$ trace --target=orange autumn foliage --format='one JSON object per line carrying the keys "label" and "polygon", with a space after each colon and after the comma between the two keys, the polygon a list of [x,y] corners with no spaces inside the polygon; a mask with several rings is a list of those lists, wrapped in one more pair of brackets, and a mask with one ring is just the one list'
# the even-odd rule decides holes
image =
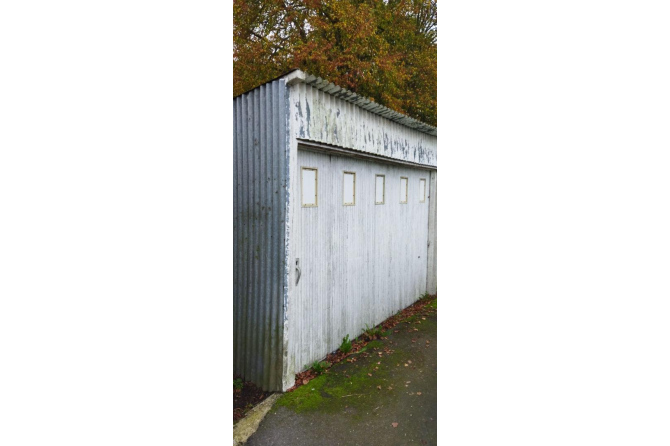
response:
{"label": "orange autumn foliage", "polygon": [[397,111],[432,125],[437,125],[437,11],[436,0],[234,0],[234,96],[242,93],[295,68],[319,76]]}

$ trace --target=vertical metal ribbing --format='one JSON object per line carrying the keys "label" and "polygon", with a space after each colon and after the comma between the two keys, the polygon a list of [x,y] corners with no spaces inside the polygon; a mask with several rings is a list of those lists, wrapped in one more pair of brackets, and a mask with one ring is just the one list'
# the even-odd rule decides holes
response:
{"label": "vertical metal ribbing", "polygon": [[[238,117],[239,135],[238,153],[237,154],[239,166],[238,173],[240,177],[238,188],[240,206],[238,208],[238,238],[239,242],[238,265],[245,265],[246,231],[246,227],[245,216],[247,211],[246,194],[244,192],[248,176],[246,172],[246,168],[244,156],[246,142],[245,135],[246,107],[242,98],[238,103],[240,114]],[[244,374],[245,360],[244,352],[246,349],[244,332],[246,327],[243,322],[246,318],[246,300],[243,293],[246,276],[245,268],[239,267],[238,285],[235,297],[239,307],[240,321],[238,324],[238,348],[240,352],[238,374]]]}
{"label": "vertical metal ribbing", "polygon": [[[262,202],[265,225],[263,248],[263,255],[270,259],[272,258],[272,176],[272,160],[273,156],[272,147],[272,84],[268,84],[264,90],[261,105],[263,109],[263,116],[264,152],[266,153],[263,179],[263,202]],[[272,306],[273,296],[271,279],[272,275],[272,262],[265,262],[263,266],[263,292],[266,297],[265,304],[265,315],[264,319],[265,330],[263,337],[263,382],[270,382],[272,365],[270,361],[270,341],[272,337]]]}
{"label": "vertical metal ribbing", "polygon": [[254,141],[255,137],[255,117],[256,113],[254,100],[256,93],[248,97],[249,106],[249,144],[248,148],[249,162],[248,166],[249,170],[248,192],[249,206],[249,243],[248,256],[249,274],[247,286],[248,292],[246,296],[250,308],[249,317],[246,323],[248,324],[248,342],[247,363],[249,371],[249,375],[253,381],[257,381],[254,358],[257,353],[255,347],[256,332],[255,327],[257,325],[256,316],[256,310],[258,303],[256,297],[256,283],[255,279],[256,263],[255,258],[256,234],[257,226],[255,212],[255,204],[256,176],[258,173],[255,168],[255,158],[256,158]]}
{"label": "vertical metal ribbing", "polygon": [[290,229],[288,224],[289,220],[288,212],[291,208],[290,197],[290,161],[291,145],[289,93],[284,81],[277,83],[278,90],[276,108],[278,118],[276,128],[278,136],[278,161],[281,160],[278,169],[280,181],[279,188],[279,206],[281,210],[280,227],[277,231],[284,234],[278,242],[279,252],[278,256],[282,280],[279,288],[280,292],[281,312],[278,312],[278,347],[277,351],[279,356],[277,367],[279,373],[278,384],[282,388],[284,376],[284,371],[288,369],[287,358],[285,354],[288,340],[284,340],[288,308],[289,281],[289,267],[287,247],[289,241],[287,234]]}
{"label": "vertical metal ribbing", "polygon": [[243,373],[245,377],[251,376],[251,371],[249,365],[248,353],[251,347],[250,345],[249,320],[251,316],[251,303],[249,298],[249,294],[251,265],[250,249],[251,243],[251,231],[253,224],[250,201],[250,196],[252,192],[251,184],[252,172],[250,166],[250,154],[251,150],[250,137],[250,123],[252,119],[252,113],[249,106],[249,96],[242,97],[243,110],[243,114],[242,118],[244,122],[243,131],[244,144],[242,150],[242,157],[244,165],[245,180],[242,185],[243,189],[245,206],[244,211],[243,233],[245,246],[243,252],[243,286],[241,296],[244,310],[242,323],[243,329],[244,350]]}
{"label": "vertical metal ribbing", "polygon": [[[234,229],[233,244],[233,265],[238,264],[237,255],[239,247],[238,240],[238,230],[239,226],[238,219],[239,210],[238,201],[238,167],[236,154],[239,141],[237,130],[239,113],[237,111],[238,103],[233,101],[233,208],[233,225]],[[238,325],[234,323],[233,328],[233,359],[234,369],[238,368],[239,351],[237,342],[239,338],[236,332]],[[239,307],[237,301],[233,298],[233,316],[235,322],[239,317],[238,313]],[[236,284],[238,279],[239,270],[234,268],[233,275],[233,283]]]}
{"label": "vertical metal ribbing", "polygon": [[253,211],[253,196],[254,192],[253,181],[254,176],[253,165],[253,96],[249,95],[245,100],[247,111],[246,117],[247,121],[245,131],[246,136],[245,155],[246,170],[247,178],[245,186],[247,211],[246,220],[246,243],[247,245],[245,250],[246,262],[245,292],[243,296],[246,306],[246,317],[244,322],[246,347],[245,354],[245,375],[250,377],[255,380],[250,354],[253,354],[253,333],[254,301],[251,297],[253,294],[253,278],[254,264],[253,255],[254,233],[255,225]]}
{"label": "vertical metal ribbing", "polygon": [[283,80],[278,80],[234,99],[234,223],[235,230],[234,239],[234,372],[255,383],[266,390],[282,390],[283,351],[283,332],[285,273],[283,260],[285,237],[285,196],[283,186],[285,181],[286,163],[285,114]]}
{"label": "vertical metal ribbing", "polygon": [[[263,223],[261,238],[262,242],[259,254],[270,259],[271,245],[269,241],[269,231],[271,226],[270,209],[268,199],[270,195],[269,184],[269,161],[272,157],[272,145],[268,133],[268,123],[272,120],[267,112],[269,97],[268,92],[270,84],[262,87],[260,100],[261,116],[261,168],[263,173],[261,180],[261,199],[260,203]],[[270,262],[264,260],[261,264],[261,287],[260,294],[264,296],[262,309],[263,313],[262,321],[263,327],[259,352],[262,375],[260,379],[264,382],[268,382],[270,365],[268,355],[268,347],[271,330],[270,314],[272,297],[269,271],[271,266]]]}
{"label": "vertical metal ribbing", "polygon": [[265,198],[266,178],[265,160],[271,148],[266,146],[264,127],[265,121],[265,109],[264,104],[266,84],[259,89],[256,96],[257,110],[257,122],[256,126],[257,136],[257,198],[256,205],[258,222],[256,254],[257,275],[256,273],[258,303],[259,303],[256,320],[258,325],[255,330],[257,334],[256,345],[256,355],[255,359],[257,368],[256,375],[258,381],[264,382],[264,370],[265,366],[263,357],[264,341],[268,328],[265,322],[267,300],[271,298],[266,294],[265,271],[268,262],[263,259],[266,255],[267,245],[265,241],[265,232],[267,224],[263,203]]}
{"label": "vertical metal ribbing", "polygon": [[237,134],[237,145],[233,148],[237,166],[237,183],[235,184],[237,199],[237,218],[236,237],[238,241],[237,246],[238,250],[233,258],[234,262],[233,267],[235,270],[235,282],[233,285],[233,299],[237,307],[234,323],[235,327],[235,333],[238,357],[235,363],[235,373],[242,375],[244,372],[244,326],[242,322],[244,319],[244,300],[242,297],[244,277],[244,270],[242,267],[244,264],[243,254],[245,246],[244,239],[244,214],[245,210],[244,197],[244,183],[247,177],[244,170],[244,136],[243,132],[245,116],[244,113],[244,100],[240,98],[235,101],[237,109],[237,123],[235,130]]}
{"label": "vertical metal ribbing", "polygon": [[[273,83],[268,86],[266,105],[268,145],[272,148],[272,155],[269,160],[268,167],[268,204],[269,210],[268,247],[268,257],[271,261],[268,266],[268,280],[273,280],[276,275],[277,266],[275,261],[276,249],[276,232],[279,225],[276,219],[279,214],[275,200],[276,178],[274,167],[276,163],[276,155],[275,148],[277,144],[274,134],[274,130],[276,118],[274,110],[274,92],[277,85]],[[267,338],[265,359],[266,363],[267,382],[272,382],[275,386],[276,377],[275,368],[276,354],[275,350],[276,326],[276,313],[278,309],[278,300],[279,296],[276,291],[277,285],[274,281],[269,283],[268,292],[270,297],[268,334]]]}
{"label": "vertical metal ribbing", "polygon": [[246,359],[247,374],[253,381],[257,381],[255,374],[254,360],[253,362],[255,333],[253,327],[255,325],[256,305],[256,300],[253,299],[254,293],[254,269],[255,264],[254,259],[256,223],[254,213],[254,177],[256,173],[254,170],[254,161],[255,156],[254,149],[254,94],[247,96],[247,106],[248,110],[247,115],[247,145],[246,149],[247,167],[247,203],[248,207],[247,228],[248,233],[247,248],[247,278],[245,298],[248,306],[247,320],[244,322],[246,326],[246,334],[247,344]]}
{"label": "vertical metal ribbing", "polygon": [[281,173],[283,150],[285,150],[283,142],[279,138],[279,127],[284,125],[281,110],[283,109],[281,99],[279,95],[279,82],[272,83],[271,110],[272,120],[271,124],[273,153],[272,158],[272,168],[271,172],[272,178],[272,237],[271,241],[272,253],[270,257],[272,260],[271,269],[274,282],[272,288],[272,338],[270,342],[270,362],[272,373],[272,382],[281,389],[282,378],[282,354],[283,344],[282,340],[284,332],[283,327],[284,298],[283,287],[282,261],[280,245],[284,241],[284,237],[280,235],[285,229],[281,219],[284,203],[280,198],[281,186]]}
{"label": "vertical metal ribbing", "polygon": [[244,327],[239,321],[244,320],[244,303],[240,298],[243,270],[237,266],[243,264],[242,257],[244,242],[243,222],[241,216],[244,211],[244,195],[242,191],[242,183],[245,177],[244,172],[244,166],[242,162],[242,149],[244,142],[242,136],[242,122],[244,118],[242,110],[242,101],[235,101],[235,109],[237,113],[235,117],[235,129],[236,143],[233,148],[237,175],[237,180],[235,184],[235,200],[237,204],[237,209],[234,217],[237,223],[234,236],[237,241],[237,249],[233,255],[233,268],[235,271],[233,287],[233,299],[235,307],[235,311],[233,324],[235,327],[234,333],[235,339],[236,353],[234,369],[237,373],[241,374],[243,370],[244,345],[243,340],[242,331]]}
{"label": "vertical metal ribbing", "polygon": [[249,287],[250,291],[248,298],[252,304],[253,310],[251,316],[252,323],[250,325],[251,349],[250,361],[251,373],[254,381],[258,382],[258,345],[259,331],[263,329],[262,324],[259,323],[259,310],[264,296],[260,296],[258,283],[259,255],[258,250],[260,246],[259,234],[260,224],[258,212],[258,197],[261,178],[262,173],[259,168],[258,126],[259,114],[259,102],[260,90],[258,89],[250,97],[252,113],[251,130],[252,137],[250,153],[252,157],[250,178],[254,180],[250,182],[251,194],[251,206],[250,211],[252,215],[252,224],[251,255],[252,259],[250,263],[252,270]]}
{"label": "vertical metal ribbing", "polygon": [[254,328],[255,338],[254,348],[255,352],[254,359],[256,380],[262,382],[263,369],[262,358],[262,341],[266,328],[263,322],[265,301],[269,298],[263,292],[264,287],[263,278],[263,269],[265,262],[261,258],[264,254],[263,236],[265,224],[262,209],[262,203],[264,176],[263,163],[265,146],[262,129],[263,117],[262,99],[265,86],[261,86],[254,97],[255,119],[254,123],[255,141],[255,173],[256,177],[255,186],[255,197],[254,204],[257,226],[255,232],[254,264],[256,269],[254,277],[255,287],[255,302],[257,303]]}

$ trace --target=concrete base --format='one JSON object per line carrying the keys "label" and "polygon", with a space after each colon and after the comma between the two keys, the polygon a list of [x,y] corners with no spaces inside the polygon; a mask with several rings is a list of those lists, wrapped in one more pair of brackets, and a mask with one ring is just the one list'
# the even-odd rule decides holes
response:
{"label": "concrete base", "polygon": [[233,446],[243,445],[252,434],[255,433],[260,423],[271,408],[274,403],[279,397],[281,393],[274,393],[255,407],[243,418],[236,423],[233,428]]}

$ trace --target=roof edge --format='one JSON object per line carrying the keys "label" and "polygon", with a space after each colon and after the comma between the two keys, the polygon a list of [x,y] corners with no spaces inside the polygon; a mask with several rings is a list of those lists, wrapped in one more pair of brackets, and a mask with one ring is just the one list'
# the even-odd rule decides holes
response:
{"label": "roof edge", "polygon": [[316,76],[311,75],[299,69],[295,68],[271,80],[233,98],[234,99],[252,91],[261,86],[279,79],[283,79],[288,87],[299,83],[303,83],[311,86],[331,95],[360,107],[368,111],[405,126],[429,135],[437,136],[437,128],[416,119],[395,111],[378,103],[372,101],[356,93],[336,85],[326,80]]}

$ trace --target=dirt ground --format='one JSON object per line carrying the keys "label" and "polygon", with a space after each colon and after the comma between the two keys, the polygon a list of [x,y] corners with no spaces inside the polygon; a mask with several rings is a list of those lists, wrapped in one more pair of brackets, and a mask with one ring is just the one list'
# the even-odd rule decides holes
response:
{"label": "dirt ground", "polygon": [[386,332],[387,336],[367,344],[366,348],[333,366],[325,373],[281,397],[261,423],[256,433],[249,438],[248,445],[396,445],[418,444],[431,445],[437,444],[437,304],[436,298],[430,304]]}
{"label": "dirt ground", "polygon": [[[233,400],[234,404],[233,413],[233,423],[244,417],[247,412],[256,405],[265,399],[272,393],[266,392],[259,388],[251,382],[243,382],[241,389],[233,388]],[[243,380],[240,377],[234,376],[234,381],[238,380],[241,384]]]}

